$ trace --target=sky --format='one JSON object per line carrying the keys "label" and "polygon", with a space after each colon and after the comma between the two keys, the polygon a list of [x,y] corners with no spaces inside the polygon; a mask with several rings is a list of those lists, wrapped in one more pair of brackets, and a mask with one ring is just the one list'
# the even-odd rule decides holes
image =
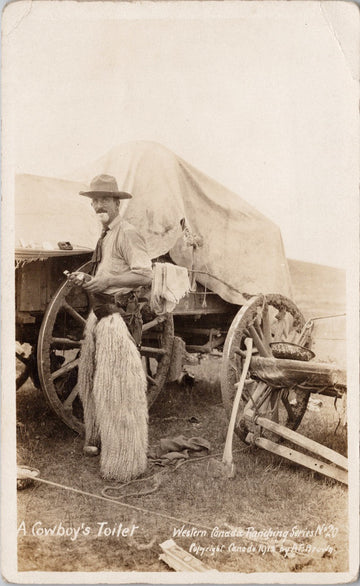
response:
{"label": "sky", "polygon": [[342,2],[220,2],[142,3],[29,1],[21,0],[6,6],[3,20],[3,162],[10,176],[14,173],[30,173],[61,178],[105,154],[111,147],[127,141],[150,140],[165,145],[193,165],[233,190],[280,226],[287,257],[345,268],[357,245],[358,201],[358,59],[359,31],[358,12],[353,4]]}

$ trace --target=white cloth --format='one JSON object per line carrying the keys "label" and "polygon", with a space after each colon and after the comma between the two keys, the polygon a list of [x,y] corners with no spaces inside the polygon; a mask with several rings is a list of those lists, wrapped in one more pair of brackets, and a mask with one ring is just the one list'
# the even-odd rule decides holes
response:
{"label": "white cloth", "polygon": [[172,312],[181,299],[190,291],[190,283],[187,268],[169,263],[155,263],[153,269],[153,277],[150,301],[150,307],[155,313],[160,314]]}

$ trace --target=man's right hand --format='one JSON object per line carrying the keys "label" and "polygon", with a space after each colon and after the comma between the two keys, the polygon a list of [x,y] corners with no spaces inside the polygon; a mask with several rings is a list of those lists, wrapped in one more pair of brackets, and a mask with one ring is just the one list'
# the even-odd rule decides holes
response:
{"label": "man's right hand", "polygon": [[83,286],[85,282],[89,282],[92,278],[91,276],[85,273],[79,272],[73,272],[68,276],[68,280],[72,282],[75,285],[79,286]]}

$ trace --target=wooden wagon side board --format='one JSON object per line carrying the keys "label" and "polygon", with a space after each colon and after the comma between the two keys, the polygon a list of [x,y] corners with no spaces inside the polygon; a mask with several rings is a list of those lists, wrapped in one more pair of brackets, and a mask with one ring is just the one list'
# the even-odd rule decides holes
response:
{"label": "wooden wagon side board", "polygon": [[27,251],[16,252],[15,257],[16,262],[21,263],[15,272],[16,286],[16,304],[17,312],[39,312],[44,313],[51,299],[65,278],[62,272],[67,269],[71,271],[75,270],[82,264],[91,257],[91,251],[48,251],[40,253],[31,250]]}

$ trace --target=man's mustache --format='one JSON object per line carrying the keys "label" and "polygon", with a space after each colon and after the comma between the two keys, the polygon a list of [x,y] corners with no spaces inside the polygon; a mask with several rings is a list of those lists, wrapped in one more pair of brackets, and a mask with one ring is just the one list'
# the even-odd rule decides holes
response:
{"label": "man's mustache", "polygon": [[96,214],[105,213],[106,213],[108,212],[104,209],[100,209],[96,211]]}

